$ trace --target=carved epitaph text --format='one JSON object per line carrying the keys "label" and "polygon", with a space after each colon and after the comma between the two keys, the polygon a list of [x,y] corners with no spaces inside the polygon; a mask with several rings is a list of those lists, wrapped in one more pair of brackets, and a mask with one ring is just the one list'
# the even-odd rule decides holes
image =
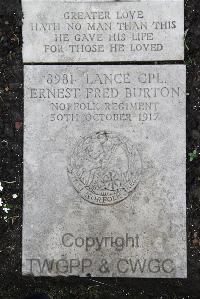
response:
{"label": "carved epitaph text", "polygon": [[24,62],[87,62],[110,61],[137,61],[170,60],[183,60],[184,56],[184,2],[180,0],[176,1],[119,2],[68,3],[53,1],[25,1],[23,4],[24,20],[23,29],[23,56]]}

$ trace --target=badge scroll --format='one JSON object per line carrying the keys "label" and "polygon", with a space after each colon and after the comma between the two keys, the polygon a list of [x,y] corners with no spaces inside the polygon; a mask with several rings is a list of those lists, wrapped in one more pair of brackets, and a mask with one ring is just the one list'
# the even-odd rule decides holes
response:
{"label": "badge scroll", "polygon": [[140,155],[137,149],[128,138],[118,133],[107,131],[100,131],[81,138],[77,143],[71,156],[68,168],[68,174],[74,187],[81,197],[92,204],[103,205],[110,205],[118,203],[128,197],[135,189],[139,182],[142,168],[142,163]]}

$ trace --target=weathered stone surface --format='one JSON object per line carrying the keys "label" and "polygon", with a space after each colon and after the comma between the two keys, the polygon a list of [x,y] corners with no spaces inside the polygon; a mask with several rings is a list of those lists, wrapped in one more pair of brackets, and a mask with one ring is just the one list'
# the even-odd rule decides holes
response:
{"label": "weathered stone surface", "polygon": [[128,7],[126,2],[108,3],[67,3],[55,1],[29,1],[23,3],[24,20],[23,29],[23,56],[24,62],[81,62],[114,61],[141,61],[164,60],[183,60],[184,56],[184,2],[180,1],[161,1],[129,2]]}
{"label": "weathered stone surface", "polygon": [[[184,0],[116,0],[118,1],[114,0],[72,0],[74,1],[68,0],[46,0],[48,3],[48,1],[50,2],[54,1],[59,2],[65,2],[63,3],[70,2],[79,2],[77,3],[86,2],[142,2],[146,1],[144,2],[153,1],[167,1],[171,2],[172,1],[180,1],[184,2]],[[31,2],[34,0],[22,0],[22,4],[24,2]],[[43,0],[36,0],[39,1],[45,1]]]}
{"label": "weathered stone surface", "polygon": [[86,276],[89,272],[92,276],[147,277],[186,277],[187,273],[186,259],[185,200],[185,71],[184,65],[130,66],[58,66],[25,66],[25,95],[24,176],[23,257],[23,274],[46,275],[75,275]]}

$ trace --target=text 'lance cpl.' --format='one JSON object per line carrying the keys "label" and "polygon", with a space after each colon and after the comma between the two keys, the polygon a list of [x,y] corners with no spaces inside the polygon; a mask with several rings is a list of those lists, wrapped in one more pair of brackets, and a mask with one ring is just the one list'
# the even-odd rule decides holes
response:
{"label": "text 'lance cpl.'", "polygon": [[[110,11],[79,11],[75,12],[71,11],[67,11],[65,12],[64,13],[64,18],[68,20],[100,20],[111,19],[112,17]],[[139,19],[144,18],[143,13],[143,11],[137,11],[133,10],[135,11],[116,11],[116,16],[115,14],[116,19],[130,19],[128,20]]]}

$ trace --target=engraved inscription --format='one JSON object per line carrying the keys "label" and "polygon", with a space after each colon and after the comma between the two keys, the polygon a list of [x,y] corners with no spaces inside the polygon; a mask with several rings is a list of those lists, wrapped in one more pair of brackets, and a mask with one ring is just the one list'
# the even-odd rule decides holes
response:
{"label": "engraved inscription", "polygon": [[23,49],[23,54],[24,62],[85,62],[114,61],[142,61],[165,60],[183,60],[184,56],[184,45],[183,41],[184,33],[184,16],[183,18],[184,5],[182,1],[167,1],[167,3],[158,1],[142,2],[129,2],[128,8],[126,2],[104,3],[99,2],[85,3],[63,3],[59,1],[56,11],[54,5],[46,5],[45,0],[41,1],[30,1],[23,5],[24,16],[23,31],[24,40]]}

